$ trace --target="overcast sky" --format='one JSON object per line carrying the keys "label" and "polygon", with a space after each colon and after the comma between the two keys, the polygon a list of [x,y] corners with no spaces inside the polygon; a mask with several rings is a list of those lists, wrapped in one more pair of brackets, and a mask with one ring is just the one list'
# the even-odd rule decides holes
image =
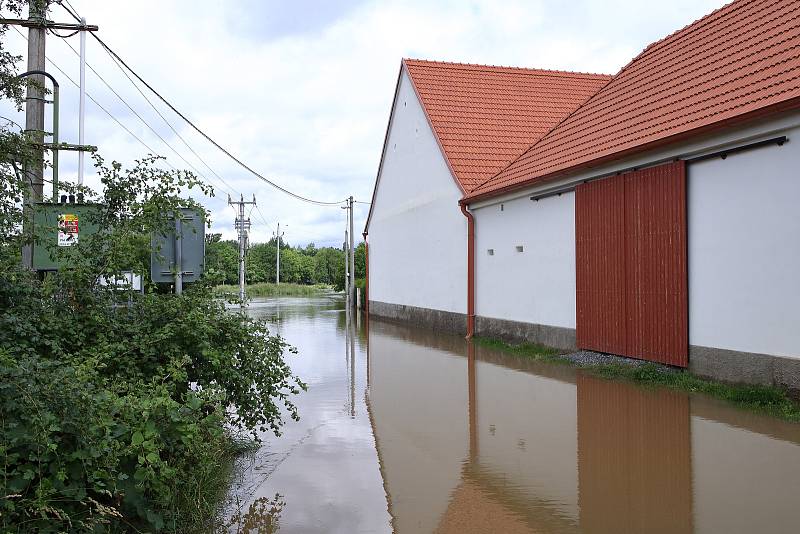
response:
{"label": "overcast sky", "polygon": [[[644,1],[640,0],[507,1],[493,0],[412,1],[238,0],[70,0],[79,13],[101,28],[99,35],[137,71],[206,132],[261,173],[297,193],[322,200],[340,200],[352,194],[357,200],[370,201],[399,67],[403,57],[501,65],[615,73],[646,46],[724,4],[721,0]],[[299,203],[248,174],[159,105],[159,109],[210,167],[230,185],[222,185],[171,131],[93,40],[88,38],[88,62],[172,147],[206,176],[217,192],[217,197],[203,201],[213,214],[212,231],[233,238],[233,210],[226,205],[228,192],[256,198],[261,212],[252,212],[252,242],[268,240],[277,221],[286,227],[286,240],[293,244],[341,245],[345,223],[344,210]],[[150,152],[89,101],[87,105],[86,143],[97,145],[104,158],[128,164]],[[91,71],[87,71],[87,91],[150,147],[176,167],[188,166],[113,95]],[[77,143],[78,96],[76,88],[49,64],[62,86],[61,140]],[[79,60],[61,39],[48,35],[47,55],[77,81]],[[75,177],[77,156],[70,154],[61,157],[62,178]],[[24,55],[26,43],[11,29],[6,35],[11,48]],[[359,235],[369,207],[361,203],[356,212],[356,228]],[[0,104],[0,113],[24,125],[24,117]],[[50,19],[68,21],[67,13],[54,4]],[[79,37],[67,40],[77,49]],[[97,183],[89,173],[87,185]]]}

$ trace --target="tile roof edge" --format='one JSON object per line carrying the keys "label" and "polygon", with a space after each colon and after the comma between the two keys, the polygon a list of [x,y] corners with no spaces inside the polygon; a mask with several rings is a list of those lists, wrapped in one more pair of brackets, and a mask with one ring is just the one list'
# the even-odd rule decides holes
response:
{"label": "tile roof edge", "polygon": [[652,141],[648,143],[633,146],[621,151],[615,152],[579,163],[550,173],[531,177],[520,182],[474,194],[481,186],[476,187],[462,197],[459,203],[465,205],[484,200],[526,188],[535,182],[544,183],[599,164],[609,163],[627,156],[634,155],[702,135],[742,125],[752,121],[771,117],[780,113],[800,109],[800,95],[747,113],[674,134],[668,137]]}
{"label": "tile roof edge", "polygon": [[530,67],[508,66],[500,65],[480,64],[411,58],[403,58],[403,62],[407,64],[412,63],[417,63],[435,67],[447,67],[464,70],[479,70],[496,71],[500,70],[514,72],[521,74],[536,75],[549,75],[556,76],[563,75],[572,78],[612,78],[615,74],[598,73]]}
{"label": "tile roof edge", "polygon": [[419,104],[423,111],[429,126],[434,135],[441,154],[447,166],[456,185],[463,194],[467,193],[466,187],[462,182],[460,178],[456,173],[442,143],[439,133],[434,126],[432,119],[417,87],[413,77],[407,66],[407,61],[404,57],[401,62],[401,77],[404,71],[407,75]]}
{"label": "tile roof edge", "polygon": [[742,0],[732,0],[722,6],[700,17],[678,29],[646,46],[629,64],[650,53],[660,46],[672,40],[680,34],[692,32],[704,27],[711,22],[711,19],[723,11],[728,9],[732,9],[733,4],[737,4],[736,9],[740,8],[745,4],[750,3]]}

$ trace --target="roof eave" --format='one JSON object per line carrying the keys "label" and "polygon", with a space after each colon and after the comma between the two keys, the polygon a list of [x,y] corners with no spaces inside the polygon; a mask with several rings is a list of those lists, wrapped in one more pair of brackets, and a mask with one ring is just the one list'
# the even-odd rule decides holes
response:
{"label": "roof eave", "polygon": [[535,184],[545,183],[586,169],[634,155],[695,137],[763,118],[779,113],[793,110],[800,109],[800,97],[795,97],[775,104],[717,122],[682,132],[660,139],[624,150],[593,159],[547,174],[532,177],[521,182],[513,184],[474,195],[466,195],[458,202],[463,205],[469,205],[477,202],[524,189]]}

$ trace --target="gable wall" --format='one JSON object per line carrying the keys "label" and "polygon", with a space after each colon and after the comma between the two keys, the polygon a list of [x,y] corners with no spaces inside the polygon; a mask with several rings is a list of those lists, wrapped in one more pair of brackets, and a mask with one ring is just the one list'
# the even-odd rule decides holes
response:
{"label": "gable wall", "polygon": [[466,314],[466,285],[467,223],[457,204],[462,195],[452,176],[407,74],[403,69],[374,201],[373,211],[369,226],[369,297],[371,301]]}

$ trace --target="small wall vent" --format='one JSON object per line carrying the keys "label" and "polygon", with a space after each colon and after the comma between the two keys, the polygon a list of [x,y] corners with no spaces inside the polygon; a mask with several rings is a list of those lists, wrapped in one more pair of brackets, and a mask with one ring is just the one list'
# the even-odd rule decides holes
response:
{"label": "small wall vent", "polygon": [[518,253],[522,253],[524,251],[524,247],[521,245],[517,245],[516,248],[516,250]]}

